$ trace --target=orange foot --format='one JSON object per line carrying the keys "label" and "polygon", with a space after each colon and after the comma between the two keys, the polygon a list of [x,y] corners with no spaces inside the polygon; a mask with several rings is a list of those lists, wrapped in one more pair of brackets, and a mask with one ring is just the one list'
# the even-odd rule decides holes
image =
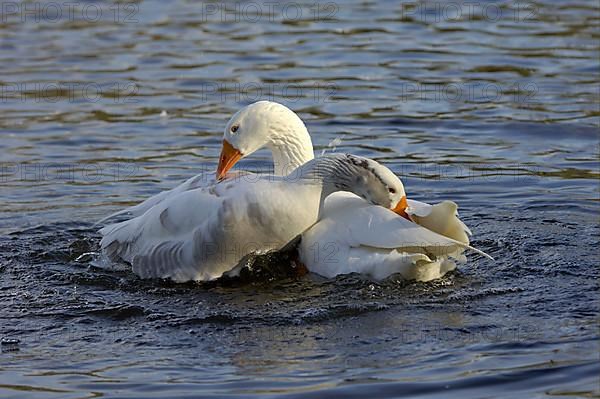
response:
{"label": "orange foot", "polygon": [[304,263],[303,263],[299,260],[297,259],[293,261],[296,272],[297,277],[301,277],[304,276],[309,273],[309,271]]}

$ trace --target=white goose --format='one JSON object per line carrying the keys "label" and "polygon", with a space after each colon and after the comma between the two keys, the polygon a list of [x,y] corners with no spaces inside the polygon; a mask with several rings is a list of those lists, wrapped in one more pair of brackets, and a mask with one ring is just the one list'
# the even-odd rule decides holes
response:
{"label": "white goose", "polygon": [[[379,279],[385,278],[394,273],[400,273],[407,279],[426,281],[438,278],[457,266],[449,257],[461,261],[467,260],[461,252],[469,243],[470,230],[458,219],[457,206],[454,202],[446,201],[435,205],[409,200],[406,212],[397,212],[415,224],[380,207],[373,206],[350,192],[336,192],[325,200],[320,221],[303,234],[299,250],[301,260],[310,271],[328,277],[346,273],[357,272]],[[312,142],[304,123],[293,111],[278,103],[267,101],[259,101],[238,111],[227,124],[217,173],[219,180],[240,159],[264,147],[272,152],[275,175],[283,175],[314,158]],[[451,248],[447,244],[447,238],[465,245]],[[475,250],[490,259],[488,254]]]}
{"label": "white goose", "polygon": [[[316,222],[324,201],[329,195],[340,190],[351,191],[370,203],[381,205],[380,210],[392,216],[405,210],[406,198],[402,183],[390,170],[374,161],[352,155],[336,154],[309,161],[285,177],[266,175],[240,174],[235,178],[189,190],[189,183],[182,189],[171,190],[168,194],[160,194],[160,199],[137,217],[104,227],[100,231],[103,236],[101,243],[102,250],[112,260],[123,260],[131,263],[136,274],[143,278],[169,278],[178,282],[193,280],[203,281],[216,279],[235,267],[245,255],[279,249]],[[431,232],[429,239],[437,239],[446,252],[454,252],[467,246]],[[140,212],[143,207],[137,206],[133,211]],[[395,218],[412,225],[408,220]]]}

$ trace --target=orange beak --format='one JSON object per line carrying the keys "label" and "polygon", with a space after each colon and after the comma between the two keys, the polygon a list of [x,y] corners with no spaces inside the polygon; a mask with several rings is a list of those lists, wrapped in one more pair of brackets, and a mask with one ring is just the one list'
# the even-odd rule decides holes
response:
{"label": "orange beak", "polygon": [[221,180],[225,175],[242,157],[242,153],[238,150],[233,147],[227,140],[223,140],[222,150],[220,155],[219,162],[216,174],[217,176],[217,180]]}
{"label": "orange beak", "polygon": [[409,216],[406,212],[407,204],[407,200],[406,196],[403,196],[396,206],[392,211],[405,218],[412,221]]}

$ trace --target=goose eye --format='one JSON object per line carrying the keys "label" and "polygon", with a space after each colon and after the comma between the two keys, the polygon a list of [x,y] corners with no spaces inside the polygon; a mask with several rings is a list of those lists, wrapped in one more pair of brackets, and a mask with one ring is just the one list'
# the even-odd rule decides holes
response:
{"label": "goose eye", "polygon": [[391,194],[395,194],[396,192],[397,191],[393,188],[390,188],[388,189]]}
{"label": "goose eye", "polygon": [[231,126],[230,130],[232,133],[236,133],[238,131],[239,127],[239,125],[235,125]]}

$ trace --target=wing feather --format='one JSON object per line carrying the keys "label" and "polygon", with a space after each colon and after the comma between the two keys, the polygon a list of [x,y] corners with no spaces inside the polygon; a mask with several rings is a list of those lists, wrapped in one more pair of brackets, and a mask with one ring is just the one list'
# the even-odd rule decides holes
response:
{"label": "wing feather", "polygon": [[143,214],[156,205],[166,200],[172,199],[179,194],[187,191],[208,186],[215,183],[214,179],[205,173],[201,173],[190,178],[172,189],[163,191],[149,198],[138,204],[116,212],[102,219],[95,223],[95,226],[102,224],[109,220],[113,219],[119,216],[137,217]]}
{"label": "wing feather", "polygon": [[[309,230],[310,235],[320,242],[342,242],[352,247],[367,246],[375,248],[396,249],[408,252],[419,252],[438,256],[452,254],[464,249],[470,249],[484,256],[490,256],[470,246],[466,243],[443,235],[405,219],[385,208],[372,205],[351,193],[336,193],[327,198],[321,220]],[[449,201],[444,206],[455,205]],[[430,206],[431,211],[435,210],[435,206]]]}

